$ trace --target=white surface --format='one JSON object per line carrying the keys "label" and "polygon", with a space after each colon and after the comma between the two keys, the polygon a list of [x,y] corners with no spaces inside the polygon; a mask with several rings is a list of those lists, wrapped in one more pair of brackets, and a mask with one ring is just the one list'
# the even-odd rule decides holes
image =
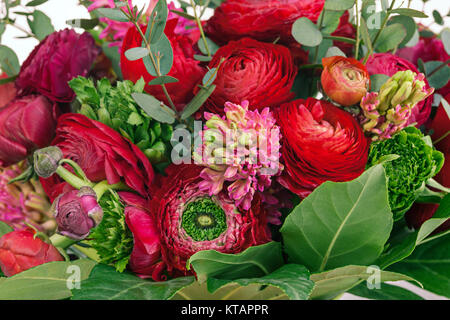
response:
{"label": "white surface", "polygon": [[[69,27],[64,21],[80,18],[89,18],[89,15],[84,7],[78,5],[78,0],[50,0],[37,8],[46,13],[51,19],[56,30],[60,30]],[[22,32],[8,25],[2,39],[2,44],[6,45],[14,49],[18,55],[21,62],[25,60],[34,47],[38,42],[34,39],[14,39],[18,36],[23,36]],[[444,27],[435,24],[432,26],[433,20],[431,14],[434,9],[438,10],[442,16],[446,16],[450,9],[450,0],[429,0],[425,7],[425,13],[431,17],[424,19],[420,19],[421,23],[427,26],[430,26],[433,31],[438,32]],[[401,282],[392,283],[410,289],[426,299],[435,300],[441,300],[446,298],[435,295],[419,288],[407,282],[399,281]],[[422,2],[419,0],[413,0],[410,7],[417,10],[422,10]],[[17,24],[28,29],[26,19],[22,16],[17,16]],[[362,299],[350,294],[344,294],[341,299],[343,300]],[[139,6],[148,4],[150,0],[134,0],[133,3]],[[450,27],[449,18],[446,18],[446,27]],[[20,11],[25,10],[22,7]],[[407,3],[407,0],[403,2]],[[401,1],[396,2],[401,3]]]}

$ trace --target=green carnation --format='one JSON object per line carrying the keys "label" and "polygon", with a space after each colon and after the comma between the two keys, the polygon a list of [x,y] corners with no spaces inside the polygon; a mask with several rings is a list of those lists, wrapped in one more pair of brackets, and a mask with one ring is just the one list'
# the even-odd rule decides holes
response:
{"label": "green carnation", "polygon": [[154,120],[142,109],[137,104],[133,99],[131,93],[142,93],[145,86],[145,82],[142,78],[135,83],[128,81],[121,81],[117,82],[116,86],[112,86],[108,79],[99,80],[95,86],[92,80],[83,77],[79,77],[70,81],[70,85],[76,94],[80,106],[77,111],[91,119],[99,121],[107,125],[123,135],[140,148],[149,159],[152,164],[158,164],[157,167],[164,168],[169,163],[170,149],[171,148],[170,141],[173,130],[172,126],[166,124],[162,124]]}
{"label": "green carnation", "polygon": [[398,155],[399,157],[392,161],[384,162],[385,171],[388,178],[389,200],[395,221],[401,219],[410,208],[414,202],[425,188],[426,182],[437,174],[441,169],[444,162],[444,158],[443,154],[433,148],[431,140],[429,136],[425,136],[417,129],[413,127],[407,127],[389,139],[382,141],[372,143],[369,155],[368,168],[381,162],[389,155]]}

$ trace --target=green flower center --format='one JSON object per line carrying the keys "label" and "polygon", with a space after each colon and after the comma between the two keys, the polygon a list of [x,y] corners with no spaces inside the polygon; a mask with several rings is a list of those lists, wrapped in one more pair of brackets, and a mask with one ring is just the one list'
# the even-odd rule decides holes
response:
{"label": "green flower center", "polygon": [[203,198],[190,203],[186,207],[183,213],[181,226],[194,241],[210,241],[216,239],[227,229],[226,216],[224,210],[209,198]]}

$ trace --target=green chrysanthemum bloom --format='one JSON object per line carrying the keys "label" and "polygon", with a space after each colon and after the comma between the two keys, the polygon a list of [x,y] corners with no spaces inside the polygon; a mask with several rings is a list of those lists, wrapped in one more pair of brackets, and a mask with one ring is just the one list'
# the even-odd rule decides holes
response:
{"label": "green chrysanthemum bloom", "polygon": [[395,221],[401,219],[410,208],[419,195],[425,188],[426,182],[437,174],[441,169],[444,162],[444,158],[443,154],[433,148],[431,140],[429,136],[425,136],[417,129],[413,127],[407,127],[389,139],[382,141],[373,143],[371,147],[367,166],[370,167],[382,161],[387,155],[397,155],[400,157],[390,162],[384,162],[385,171],[388,178],[389,200]]}
{"label": "green chrysanthemum bloom", "polygon": [[162,124],[154,120],[141,109],[133,99],[131,93],[142,93],[145,86],[145,82],[142,78],[134,84],[130,81],[120,81],[113,87],[107,78],[98,81],[96,87],[92,80],[83,77],[79,77],[72,80],[69,84],[76,94],[78,101],[81,105],[77,112],[82,114],[91,119],[99,121],[107,125],[120,133],[140,148],[149,159],[154,166],[164,168],[169,162],[170,150],[171,146],[170,141],[173,130],[172,126],[166,124]]}

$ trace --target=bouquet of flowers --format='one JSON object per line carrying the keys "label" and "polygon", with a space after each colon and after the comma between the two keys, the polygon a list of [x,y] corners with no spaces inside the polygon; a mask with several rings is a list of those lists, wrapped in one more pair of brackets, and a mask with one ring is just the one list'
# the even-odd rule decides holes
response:
{"label": "bouquet of flowers", "polygon": [[[26,15],[30,30],[21,28],[25,35],[41,41],[21,66],[13,49],[0,44],[0,220],[0,299],[293,299],[336,299],[345,292],[373,299],[422,299],[417,294],[386,282],[406,280],[441,296],[450,297],[450,159],[450,29],[436,35],[417,21],[428,16],[397,1],[353,0],[182,0],[180,8],[165,0],[151,0],[141,9],[130,1],[82,0],[92,18],[66,22],[84,33],[69,28],[55,32],[51,21],[38,7],[47,0],[21,1],[5,0],[1,6],[0,34],[16,25],[11,13]],[[444,25],[444,18],[435,10],[435,23]]]}

